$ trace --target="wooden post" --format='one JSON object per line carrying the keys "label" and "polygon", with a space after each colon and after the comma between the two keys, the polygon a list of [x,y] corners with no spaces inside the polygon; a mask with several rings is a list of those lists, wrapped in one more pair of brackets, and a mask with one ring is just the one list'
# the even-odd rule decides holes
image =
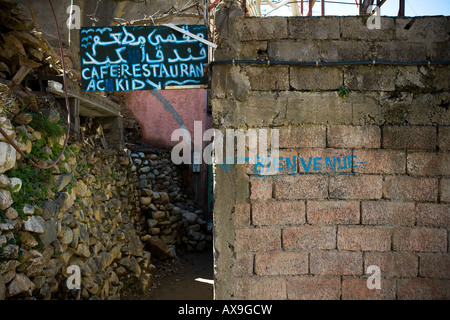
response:
{"label": "wooden post", "polygon": [[[81,67],[80,58],[80,30],[78,29],[71,29],[73,30],[69,30],[69,43],[70,57],[72,61],[73,68],[78,71],[80,71]],[[78,4],[77,4],[80,8],[80,20],[81,18],[80,24],[82,27],[82,14],[84,7],[84,0],[77,0]]]}
{"label": "wooden post", "polygon": [[78,140],[78,138],[80,134],[80,115],[79,117],[80,111],[80,100],[77,98],[71,98],[70,97],[69,102],[71,117],[71,132]]}
{"label": "wooden post", "polygon": [[17,72],[12,79],[12,80],[9,86],[12,89],[19,85],[32,69],[31,67],[27,65],[23,65]]}
{"label": "wooden post", "polygon": [[248,11],[247,12],[247,7],[246,0],[243,0],[241,6],[241,8],[244,13],[244,15],[247,15]]}
{"label": "wooden post", "polygon": [[398,16],[400,17],[404,17],[405,15],[405,0],[399,0],[399,9]]}
{"label": "wooden post", "polygon": [[317,0],[309,0],[309,7],[308,14],[306,15],[311,16],[312,16],[312,10],[314,5],[316,1]]}

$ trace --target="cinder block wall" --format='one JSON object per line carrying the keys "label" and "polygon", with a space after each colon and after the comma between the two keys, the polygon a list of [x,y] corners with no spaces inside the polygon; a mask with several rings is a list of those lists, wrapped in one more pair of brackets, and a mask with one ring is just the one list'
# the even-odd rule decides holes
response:
{"label": "cinder block wall", "polygon": [[[275,176],[257,176],[252,165],[232,165],[228,173],[218,164],[215,168],[215,299],[450,299],[450,264],[449,245],[450,211],[450,155],[449,66],[357,66],[311,67],[240,64],[216,65],[212,68],[212,99],[214,127],[223,130],[230,128],[276,128],[280,130],[280,157],[298,160],[295,169],[281,171]],[[219,47],[215,52],[215,60],[232,59],[303,61],[333,61],[378,60],[401,61],[450,60],[449,46],[450,22],[448,17],[382,18],[380,30],[369,30],[361,17],[244,18],[235,8],[229,12],[225,9],[216,14],[217,26],[223,21],[219,36]],[[379,266],[381,273],[381,289],[368,290],[366,270],[369,265]],[[349,157],[357,167],[334,169],[325,166],[325,158]],[[338,95],[337,87],[347,86],[351,93],[345,100]]]}

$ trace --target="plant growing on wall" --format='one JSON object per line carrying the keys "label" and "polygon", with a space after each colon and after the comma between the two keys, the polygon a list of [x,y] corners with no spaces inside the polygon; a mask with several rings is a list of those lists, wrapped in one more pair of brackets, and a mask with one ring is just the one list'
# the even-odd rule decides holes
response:
{"label": "plant growing on wall", "polygon": [[[48,195],[53,191],[54,183],[53,175],[51,170],[41,170],[31,166],[28,166],[22,169],[17,168],[10,170],[5,174],[9,177],[16,177],[23,181],[21,189],[16,193],[13,187],[10,191],[14,202],[12,206],[19,214],[24,219],[26,219],[23,209],[25,204],[40,205],[43,200],[46,200]],[[45,160],[50,159],[54,161],[63,147],[57,143],[50,144],[50,140],[54,141],[64,135],[65,132],[64,125],[61,121],[55,122],[50,121],[40,114],[31,113],[33,119],[28,125],[35,130],[41,132],[42,138],[33,142],[30,154],[28,156],[33,159]],[[20,131],[17,132],[22,141],[28,139],[27,136]],[[66,149],[66,156],[74,151],[70,149]]]}
{"label": "plant growing on wall", "polygon": [[23,181],[22,187],[19,192],[11,194],[14,201],[13,206],[22,218],[26,219],[23,210],[24,204],[40,204],[41,201],[45,200],[49,192],[49,184],[52,185],[52,175],[50,170],[40,170],[33,167],[28,167],[21,170],[13,169],[7,172],[7,176],[19,178]]}
{"label": "plant growing on wall", "polygon": [[60,119],[55,122],[49,121],[44,115],[37,113],[30,113],[34,119],[28,124],[35,130],[41,132],[43,137],[44,141],[48,143],[50,139],[56,139],[64,135],[66,131],[65,126]]}
{"label": "plant growing on wall", "polygon": [[342,85],[338,87],[337,92],[338,90],[338,94],[341,98],[345,99],[349,96],[349,92],[350,92],[348,88],[346,86]]}

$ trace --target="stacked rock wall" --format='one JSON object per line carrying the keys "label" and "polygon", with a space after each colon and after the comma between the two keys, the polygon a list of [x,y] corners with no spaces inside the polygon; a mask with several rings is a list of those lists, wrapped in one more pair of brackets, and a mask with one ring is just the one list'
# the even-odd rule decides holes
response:
{"label": "stacked rock wall", "polygon": [[[0,141],[2,150],[0,184],[0,299],[98,299],[118,299],[122,288],[129,280],[138,279],[144,291],[150,286],[154,267],[150,262],[152,253],[164,258],[177,256],[175,248],[202,251],[211,241],[211,230],[207,229],[205,217],[190,198],[182,185],[179,170],[170,160],[170,152],[163,150],[132,153],[109,150],[80,143],[69,144],[61,161],[54,169],[44,170],[35,169],[24,162],[19,153],[7,142]],[[0,122],[21,149],[35,158],[42,157],[40,164],[50,164],[61,148],[63,137],[46,139],[45,134],[32,128],[33,118],[15,106],[23,100],[13,98],[14,103],[0,113]],[[66,270],[73,264],[81,268],[81,291],[68,290],[66,282],[70,275]]]}
{"label": "stacked rock wall", "polygon": [[[93,123],[85,123],[82,127],[83,143],[71,141],[59,163],[51,169],[45,170],[36,169],[22,157],[4,136],[0,134],[0,299],[119,299],[122,288],[130,281],[137,278],[143,292],[150,286],[154,267],[150,261],[153,252],[174,257],[177,253],[167,245],[180,246],[186,244],[187,249],[201,251],[211,237],[207,233],[205,218],[181,187],[181,179],[167,152],[141,152],[134,154],[104,149],[101,145],[95,146],[96,139],[88,133],[97,131]],[[8,0],[0,0],[0,50],[0,126],[21,150],[41,165],[48,165],[56,159],[63,145],[65,129],[55,97],[50,94],[38,96],[19,86],[26,74],[19,70],[25,64],[29,66],[26,71],[36,76],[40,74],[51,75],[59,62],[33,24],[14,3]],[[67,282],[75,265],[81,269],[81,284],[79,290],[68,289]]]}
{"label": "stacked rock wall", "polygon": [[[28,164],[5,138],[0,134],[0,299],[53,299],[57,298],[88,299],[117,299],[126,280],[131,277],[139,277],[144,289],[150,284],[150,252],[143,250],[144,245],[140,239],[146,219],[138,213],[137,178],[131,170],[129,155],[79,143],[71,143],[57,165],[50,170],[39,170]],[[0,1],[0,27],[2,34],[0,41],[0,126],[18,147],[41,165],[49,165],[59,155],[64,139],[64,124],[59,122],[60,116],[55,98],[50,95],[39,97],[18,86],[27,74],[55,74],[54,67],[60,64],[31,20],[23,15],[23,11],[12,1]],[[81,270],[81,290],[69,290],[66,283],[70,275],[66,270],[71,266],[79,266]],[[24,73],[25,64],[28,68]]]}
{"label": "stacked rock wall", "polygon": [[160,149],[158,151],[146,150],[130,154],[134,165],[132,169],[137,172],[138,179],[140,208],[147,217],[148,234],[155,239],[159,239],[168,245],[182,245],[189,250],[203,251],[212,240],[211,231],[211,225],[208,229],[205,215],[201,209],[193,202],[182,183],[182,178],[178,169],[171,160],[170,150]]}
{"label": "stacked rock wall", "polygon": [[[114,151],[100,150],[78,143],[70,145],[60,164],[52,170],[45,181],[34,181],[39,171],[23,164],[21,159],[2,160],[2,168],[0,191],[3,196],[1,203],[0,244],[0,298],[36,298],[41,299],[60,298],[83,298],[118,299],[124,281],[131,275],[150,281],[150,253],[143,250],[143,244],[140,239],[142,227],[145,221],[135,209],[137,200],[136,178],[130,168],[127,154],[120,154]],[[34,145],[40,143],[40,133],[27,125],[14,128],[15,132],[28,131],[16,139],[26,152],[27,145],[24,137],[29,137],[29,142]],[[66,283],[69,275],[66,268],[74,264],[81,268],[81,290],[77,292],[68,290]],[[12,201],[15,193],[25,192],[31,183],[35,189],[26,203],[19,203]],[[32,196],[42,192],[37,188],[47,188],[48,192],[44,199]],[[10,151],[7,155],[16,157],[16,152]],[[8,118],[3,116],[2,121],[10,124]],[[52,144],[46,147],[51,152]],[[20,179],[13,175],[20,175]]]}

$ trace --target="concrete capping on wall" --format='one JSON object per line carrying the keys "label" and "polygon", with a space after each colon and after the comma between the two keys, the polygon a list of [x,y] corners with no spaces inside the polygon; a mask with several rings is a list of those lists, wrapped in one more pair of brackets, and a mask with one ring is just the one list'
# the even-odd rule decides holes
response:
{"label": "concrete capping on wall", "polygon": [[[233,49],[222,47],[217,50],[215,56],[215,60],[228,59],[244,59],[255,58],[264,56],[270,60],[297,61],[343,61],[366,60],[412,61],[443,60],[450,60],[450,53],[448,47],[448,42],[450,35],[450,17],[443,16],[429,17],[381,17],[381,29],[368,29],[365,17],[354,16],[338,17],[334,16],[322,17],[288,17],[253,18],[240,16],[234,19],[228,18],[229,22],[233,20],[232,31],[228,26],[226,42],[239,46]],[[216,13],[219,17],[228,11],[223,10]]]}
{"label": "concrete capping on wall", "polygon": [[[271,177],[257,175],[252,165],[232,165],[226,170],[220,165],[215,165],[215,299],[450,299],[449,253],[450,215],[450,103],[448,65],[422,66],[346,66],[314,67],[244,64],[213,65],[211,98],[214,127],[223,131],[229,128],[275,128],[280,130],[280,157],[296,160],[296,167]],[[219,47],[215,53],[215,60],[249,59],[256,60],[318,61],[380,60],[401,61],[449,60],[450,17],[382,18],[382,30],[368,30],[361,17],[298,17],[244,18],[238,9],[219,10],[216,17],[226,21],[219,35]],[[338,172],[325,166],[325,159],[356,157],[360,162],[357,167],[347,167]],[[366,286],[368,265],[378,265],[381,270],[382,290],[371,290]],[[351,90],[346,99],[339,96],[338,89],[342,84]],[[315,158],[321,165],[306,167]]]}

